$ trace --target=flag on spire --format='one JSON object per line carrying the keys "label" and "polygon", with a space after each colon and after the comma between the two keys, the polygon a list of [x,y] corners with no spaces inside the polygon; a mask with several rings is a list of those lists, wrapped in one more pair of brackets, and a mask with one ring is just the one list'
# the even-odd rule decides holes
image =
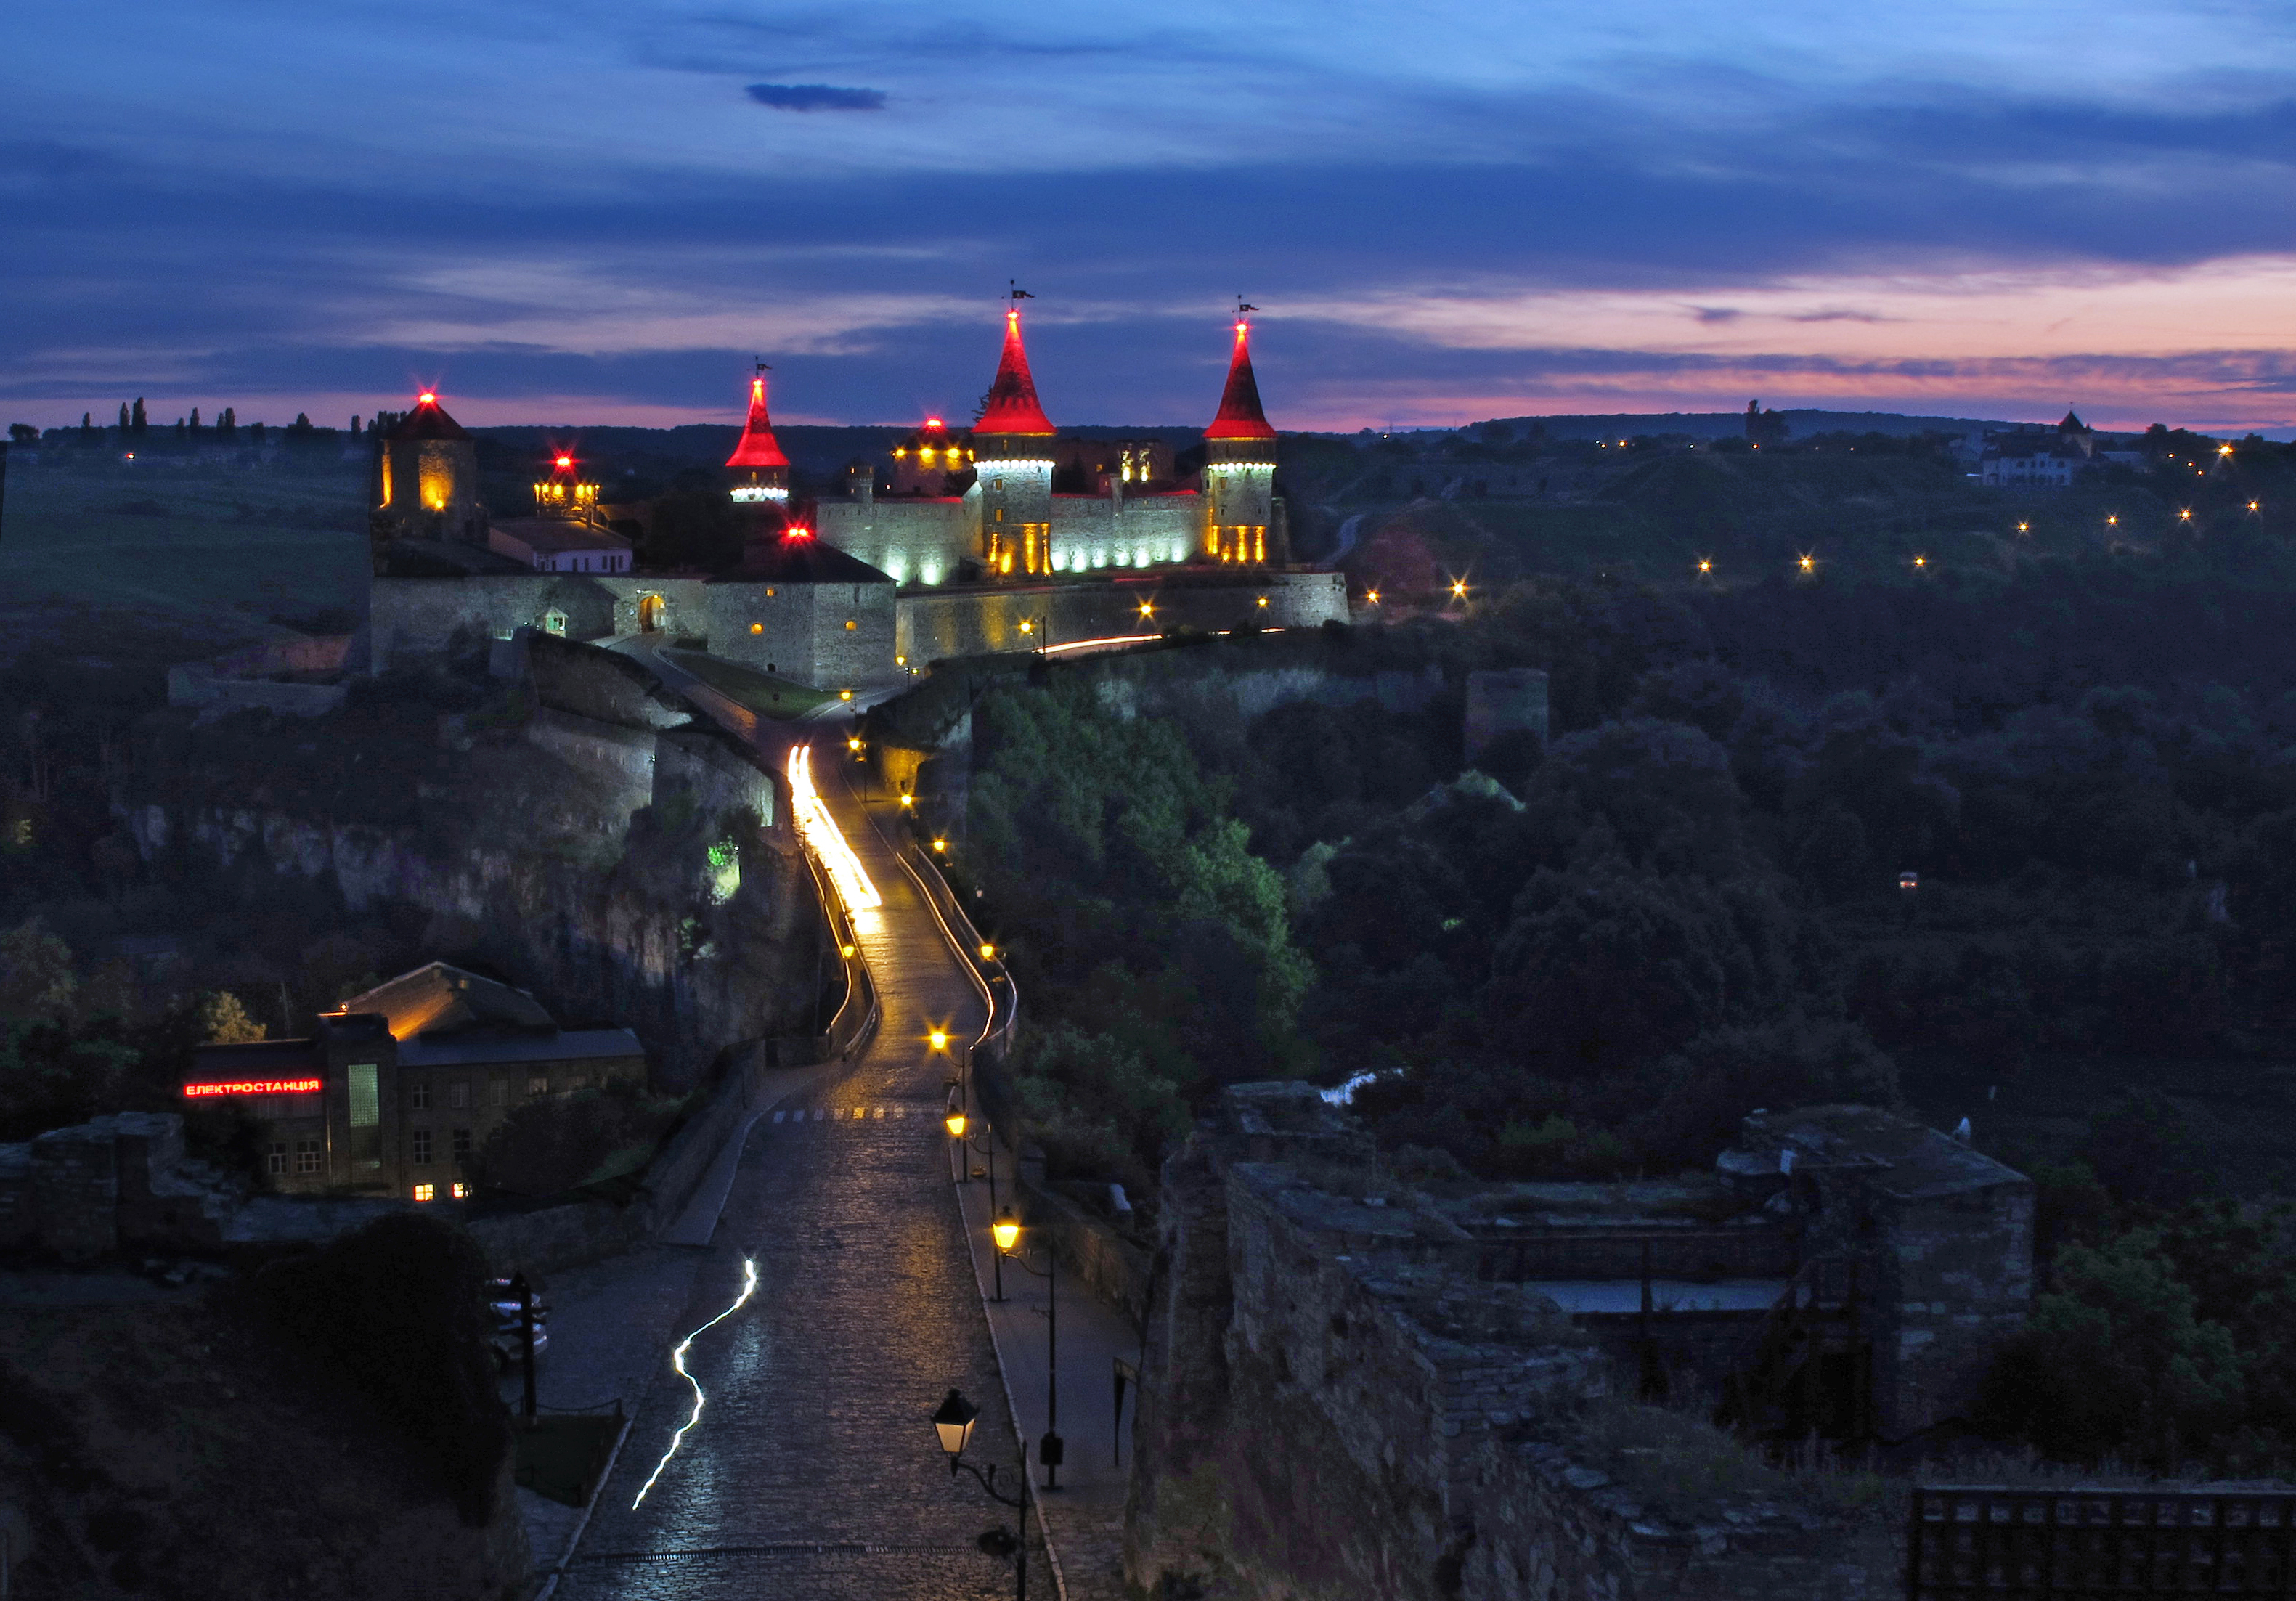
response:
{"label": "flag on spire", "polygon": [[1249,322],[1240,310],[1234,327],[1235,343],[1226,382],[1214,423],[1204,431],[1206,439],[1275,440],[1277,431],[1266,421],[1249,352]]}
{"label": "flag on spire", "polygon": [[1006,333],[996,376],[986,398],[981,415],[973,425],[974,435],[1052,436],[1057,432],[1039,404],[1021,340],[1018,305],[1008,308]]}

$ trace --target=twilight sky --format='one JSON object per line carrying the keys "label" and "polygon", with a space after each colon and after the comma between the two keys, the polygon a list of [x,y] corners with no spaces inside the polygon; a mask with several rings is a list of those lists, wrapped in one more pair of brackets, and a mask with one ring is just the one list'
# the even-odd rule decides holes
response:
{"label": "twilight sky", "polygon": [[1812,406],[2052,419],[2070,403],[2096,424],[2287,431],[2296,409],[2296,8],[2281,0],[1947,0],[1348,4],[1179,0],[1144,11],[1069,3],[709,0],[398,0],[383,8],[242,0],[13,7],[0,69],[0,420],[61,423],[144,394],[157,418],[233,404],[242,419],[344,421],[433,382],[465,422],[736,422],[751,353],[774,361],[779,419],[905,423],[931,410],[964,418],[992,375],[1006,278],[1031,290],[1029,348],[1055,423],[1198,423],[1215,407],[1234,294],[1258,303],[1260,384],[1279,427],[1419,426],[1522,414]]}

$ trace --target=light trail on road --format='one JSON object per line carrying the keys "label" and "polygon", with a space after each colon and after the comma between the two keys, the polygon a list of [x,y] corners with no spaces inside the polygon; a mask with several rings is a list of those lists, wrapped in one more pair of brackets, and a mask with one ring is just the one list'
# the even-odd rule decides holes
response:
{"label": "light trail on road", "polygon": [[799,744],[791,749],[787,769],[792,797],[792,816],[801,837],[814,850],[850,912],[879,907],[883,902],[868,874],[820,797],[810,774],[810,744]]}
{"label": "light trail on road", "polygon": [[696,1337],[740,1310],[753,1295],[758,1284],[755,1259],[744,1259],[745,1281],[741,1293],[725,1310],[685,1336],[673,1351],[673,1367],[694,1390],[693,1409],[686,1423],[676,1432],[669,1446],[632,1504],[633,1510],[641,1505],[677,1450],[686,1433],[698,1423],[705,1404],[701,1388],[684,1365],[684,1358]]}

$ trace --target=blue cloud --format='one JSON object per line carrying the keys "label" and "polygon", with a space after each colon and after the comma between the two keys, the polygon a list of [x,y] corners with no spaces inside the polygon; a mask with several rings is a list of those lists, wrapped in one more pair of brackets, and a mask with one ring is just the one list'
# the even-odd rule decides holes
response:
{"label": "blue cloud", "polygon": [[864,111],[883,110],[888,98],[884,91],[816,85],[751,84],[744,91],[752,101],[775,109],[804,112],[824,111]]}

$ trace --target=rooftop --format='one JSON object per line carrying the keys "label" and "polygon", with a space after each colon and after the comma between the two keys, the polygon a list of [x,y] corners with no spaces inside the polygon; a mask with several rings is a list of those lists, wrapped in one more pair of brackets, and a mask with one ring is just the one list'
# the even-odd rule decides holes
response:
{"label": "rooftop", "polygon": [[390,1035],[402,1041],[424,1033],[447,1033],[481,1026],[555,1032],[556,1025],[546,1011],[527,992],[438,961],[392,979],[344,1002],[340,1011],[346,1014],[379,1014],[387,1019]]}
{"label": "rooftop", "polygon": [[756,541],[748,546],[736,578],[739,581],[775,581],[791,583],[894,584],[891,576],[808,533],[791,531],[773,538]]}
{"label": "rooftop", "polygon": [[608,530],[557,519],[494,519],[490,529],[540,554],[580,551],[628,552],[632,547],[630,540]]}
{"label": "rooftop", "polygon": [[1937,1130],[1877,1108],[1857,1105],[1824,1105],[1780,1112],[1757,1112],[1743,1120],[1742,1148],[1759,1154],[1792,1151],[1796,1169],[1810,1164],[1864,1166],[1872,1170],[1866,1181],[1880,1191],[1904,1199],[1922,1199],[2031,1182],[2024,1175]]}

